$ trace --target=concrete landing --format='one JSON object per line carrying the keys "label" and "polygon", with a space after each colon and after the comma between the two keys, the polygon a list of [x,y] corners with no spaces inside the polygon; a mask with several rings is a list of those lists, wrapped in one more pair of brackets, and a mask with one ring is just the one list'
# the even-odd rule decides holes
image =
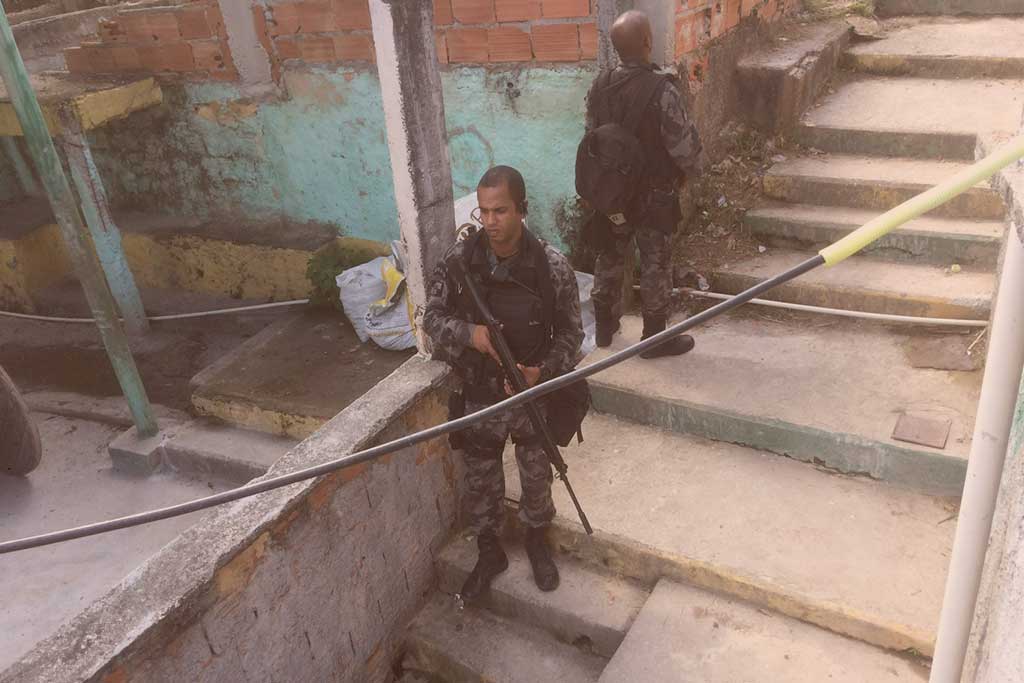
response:
{"label": "concrete landing", "polygon": [[[913,259],[917,262],[946,266],[953,264],[985,266],[994,269],[1006,228],[1002,221],[982,221],[921,217],[882,238],[860,253],[874,257],[898,260]],[[744,222],[759,240],[772,247],[816,251],[840,239],[877,216],[876,212],[848,208],[801,205],[772,204],[747,211]]]}
{"label": "concrete landing", "polygon": [[794,683],[856,683],[890,681],[927,681],[927,671],[921,666],[863,643],[853,641],[792,619],[764,613],[752,606],[668,581],[660,581],[642,610],[623,645],[611,660],[600,678],[600,683],[677,683],[684,681],[715,683],[759,683],[763,681]]}
{"label": "concrete landing", "polygon": [[[982,373],[911,368],[906,349],[913,337],[880,326],[816,317],[799,317],[794,324],[767,322],[749,309],[722,317],[695,330],[696,348],[681,359],[633,360],[611,368],[591,380],[596,409],[642,423],[760,448],[844,471],[860,473],[921,491],[957,495],[962,487]],[[950,437],[944,451],[896,441],[890,437],[900,414],[904,413],[951,421]],[[611,348],[594,351],[585,362],[594,361],[640,338],[641,322],[635,317],[623,318],[624,333],[615,336]]]}
{"label": "concrete landing", "polygon": [[597,680],[606,663],[605,659],[555,641],[545,632],[471,608],[461,611],[456,608],[454,598],[436,593],[411,623],[407,639],[407,653],[403,665],[404,669],[428,673],[447,683],[533,683],[546,682],[571,683],[592,683]]}
{"label": "concrete landing", "polygon": [[[741,599],[858,639],[898,651],[911,648],[928,655],[932,649],[955,524],[955,508],[947,501],[855,478],[839,476],[760,451],[660,430],[594,414],[584,423],[585,444],[564,449],[571,481],[597,534],[585,539],[563,486],[555,484],[559,546],[566,552],[640,580],[670,578]],[[510,497],[517,500],[520,492],[514,457],[506,452],[506,478]]]}
{"label": "concrete landing", "polygon": [[[832,267],[821,267],[765,294],[763,298],[824,307],[908,316],[984,320],[989,319],[991,302],[996,283],[994,274],[990,271],[964,269],[954,274],[939,266],[914,263],[895,263],[855,257]],[[807,252],[773,249],[745,260],[729,264],[712,274],[711,283],[714,291],[733,295],[797,265],[813,255]]]}
{"label": "concrete landing", "polygon": [[[550,632],[564,643],[585,643],[596,654],[610,658],[619,646],[648,596],[648,592],[630,581],[604,573],[570,559],[558,558],[560,585],[556,591],[544,594],[535,585],[530,564],[521,543],[505,543],[510,562],[509,569],[494,580],[485,606],[494,613]],[[477,555],[475,539],[458,537],[446,548],[439,557],[440,591],[450,594],[457,593],[474,565]]]}
{"label": "concrete landing", "polygon": [[[226,488],[216,480],[182,478],[167,473],[140,480],[114,471],[107,454],[107,444],[117,433],[117,428],[90,421],[33,413],[41,434],[44,452],[40,467],[27,477],[0,476],[0,539],[7,540],[88,523],[194,499]],[[151,555],[201,518],[201,512],[144,526],[48,547],[0,556],[0,583],[3,587],[3,607],[0,611],[0,671],[4,670],[41,640],[51,635],[59,626],[106,593]]]}
{"label": "concrete landing", "polygon": [[312,309],[271,326],[193,378],[192,405],[199,414],[214,417],[228,423],[298,439],[305,438],[412,356],[415,350],[396,352],[382,350],[371,342],[362,344],[341,312]]}
{"label": "concrete landing", "polygon": [[1024,0],[881,0],[875,4],[879,16],[910,15],[973,15],[977,16],[992,15],[1024,15]]}
{"label": "concrete landing", "polygon": [[973,161],[977,133],[984,131],[1016,131],[1020,125],[1024,98],[1024,81],[966,80],[943,80],[904,78],[869,78],[844,84],[804,115],[797,137],[803,145],[832,153],[964,160]]}
{"label": "concrete landing", "polygon": [[[768,198],[796,203],[859,208],[883,212],[951,177],[970,165],[962,162],[834,155],[821,155],[790,159],[772,166],[766,173],[763,180],[764,193]],[[1004,220],[1006,210],[1000,196],[986,184],[980,184],[933,211],[928,215],[985,220]]]}
{"label": "concrete landing", "polygon": [[916,17],[889,21],[882,25],[886,31],[884,39],[854,44],[843,54],[842,63],[846,68],[874,74],[908,76],[929,76],[935,78],[1024,78],[1024,19],[1008,17],[974,18],[926,18]]}

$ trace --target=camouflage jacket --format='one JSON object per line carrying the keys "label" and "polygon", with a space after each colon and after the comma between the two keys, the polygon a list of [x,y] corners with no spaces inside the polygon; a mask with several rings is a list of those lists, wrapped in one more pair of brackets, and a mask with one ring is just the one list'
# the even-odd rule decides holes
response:
{"label": "camouflage jacket", "polygon": [[[691,122],[683,104],[677,77],[670,75],[660,93],[656,96],[657,116],[661,139],[666,151],[679,171],[689,177],[694,177],[700,174],[702,145],[696,128]],[[594,95],[594,85],[587,94],[586,119],[586,130],[590,131],[597,125],[595,110],[591,105]],[[639,69],[656,69],[653,65],[630,62],[618,65],[612,77],[625,76],[631,71]]]}
{"label": "camouflage jacket", "polygon": [[[467,384],[480,384],[493,381],[497,368],[493,366],[488,370],[479,361],[482,355],[470,346],[474,322],[458,317],[457,298],[462,286],[454,279],[449,265],[455,258],[465,263],[467,240],[462,240],[455,243],[436,267],[430,280],[423,321],[424,329],[434,342],[434,357],[451,365]],[[545,381],[570,370],[581,360],[581,347],[584,337],[578,288],[574,272],[565,257],[548,243],[538,239],[536,243],[544,249],[552,279],[554,294],[554,307],[552,321],[552,336],[548,351],[540,365],[541,370],[540,381]],[[498,261],[483,238],[483,247],[492,266]],[[521,253],[511,258],[526,257]],[[495,363],[488,358],[485,363]]]}

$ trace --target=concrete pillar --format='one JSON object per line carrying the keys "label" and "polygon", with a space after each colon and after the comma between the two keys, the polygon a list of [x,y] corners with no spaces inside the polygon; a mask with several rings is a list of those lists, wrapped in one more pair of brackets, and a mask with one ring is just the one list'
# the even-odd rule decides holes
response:
{"label": "concrete pillar", "polygon": [[420,354],[430,355],[430,344],[421,324],[426,296],[426,285],[433,269],[455,238],[452,183],[442,91],[433,31],[433,8],[431,0],[370,0],[370,10],[402,244],[405,250],[405,276],[414,311]]}
{"label": "concrete pillar", "polygon": [[675,59],[675,3],[664,0],[635,0],[634,7],[646,13],[651,23],[653,42],[653,50],[652,59],[655,63],[665,66],[673,66]]}
{"label": "concrete pillar", "polygon": [[270,58],[257,30],[257,24],[254,20],[254,10],[263,11],[262,2],[244,2],[237,0],[217,0],[224,22],[224,31],[233,64],[238,72],[243,92],[257,94],[266,90],[272,85],[272,72]]}

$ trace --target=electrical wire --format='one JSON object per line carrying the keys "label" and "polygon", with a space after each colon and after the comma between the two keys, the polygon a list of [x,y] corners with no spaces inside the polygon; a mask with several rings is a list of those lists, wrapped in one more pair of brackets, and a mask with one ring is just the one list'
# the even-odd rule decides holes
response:
{"label": "electrical wire", "polygon": [[[196,318],[237,313],[251,311],[309,304],[309,298],[285,301],[197,312],[156,316],[147,316],[148,320],[156,322]],[[45,322],[83,324],[93,324],[97,321],[93,318],[61,317],[16,313],[7,311],[0,311],[0,317],[6,317]]]}

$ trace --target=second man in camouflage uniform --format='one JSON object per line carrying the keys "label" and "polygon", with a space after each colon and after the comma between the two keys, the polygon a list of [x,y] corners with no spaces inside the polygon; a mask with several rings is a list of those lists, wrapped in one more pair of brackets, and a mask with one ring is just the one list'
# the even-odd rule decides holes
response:
{"label": "second man in camouflage uniform", "polygon": [[[572,369],[578,361],[584,336],[576,277],[564,256],[529,232],[523,223],[527,210],[524,180],[514,168],[499,166],[487,171],[476,188],[483,229],[456,243],[437,267],[430,283],[423,325],[435,344],[435,356],[449,363],[461,378],[464,407],[453,407],[453,413],[470,413],[497,402],[511,394],[487,328],[460,280],[467,275],[476,278],[494,316],[500,321],[507,342],[528,385],[532,386]],[[477,534],[479,557],[460,594],[470,602],[486,590],[494,577],[509,566],[498,538],[504,511],[505,486],[502,456],[507,439],[514,441],[521,483],[520,519],[527,528],[526,547],[538,588],[552,591],[558,586],[558,573],[546,543],[546,531],[556,512],[551,497],[552,469],[539,439],[523,407],[502,412],[459,433],[466,464],[466,501],[471,529]]]}
{"label": "second man in camouflage uniform", "polygon": [[[680,218],[678,191],[681,181],[698,174],[701,146],[696,129],[686,116],[676,78],[659,71],[651,61],[652,33],[647,16],[640,11],[629,11],[620,16],[612,27],[611,38],[621,62],[608,79],[599,77],[588,93],[586,127],[588,131],[608,123],[621,123],[628,115],[647,79],[661,79],[640,120],[637,135],[647,163],[646,176],[624,225],[607,224],[608,239],[598,246],[593,297],[597,325],[596,340],[599,347],[608,346],[619,327],[625,256],[635,240],[641,263],[640,289],[644,324],[643,339],[666,329],[672,284],[671,253],[672,236]],[[646,358],[686,353],[694,346],[693,339],[684,334],[640,355]]]}

